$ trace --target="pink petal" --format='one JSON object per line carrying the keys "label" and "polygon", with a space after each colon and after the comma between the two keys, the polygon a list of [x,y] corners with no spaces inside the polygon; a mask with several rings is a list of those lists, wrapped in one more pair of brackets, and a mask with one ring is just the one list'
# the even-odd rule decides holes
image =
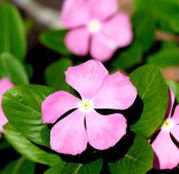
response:
{"label": "pink petal", "polygon": [[63,4],[62,11],[60,16],[63,23],[65,27],[69,28],[84,25],[88,22],[90,17],[89,13],[88,6],[87,2],[84,0],[65,0]]}
{"label": "pink petal", "polygon": [[175,126],[171,131],[171,133],[178,142],[179,142],[179,125],[175,125]]}
{"label": "pink petal", "polygon": [[118,47],[114,41],[113,41],[108,37],[106,37],[103,33],[99,33],[95,35],[92,38],[91,44],[91,48],[90,53],[91,53],[91,57],[97,60],[99,60],[103,62],[104,62],[110,59],[114,53],[116,51]]}
{"label": "pink petal", "polygon": [[102,150],[107,149],[113,146],[126,134],[126,130],[127,126],[126,119],[120,114],[102,115],[101,115],[95,111],[94,112],[90,112],[86,117],[86,121],[87,131],[89,142],[90,145],[99,150]]}
{"label": "pink petal", "polygon": [[103,28],[102,32],[104,33],[106,37],[108,37],[116,44],[118,48],[124,47],[128,45],[132,42],[133,36],[132,28],[130,18],[127,14],[121,14],[123,13],[116,15],[111,19],[110,20],[103,24]]}
{"label": "pink petal", "polygon": [[174,113],[172,117],[172,119],[176,122],[174,123],[179,124],[179,106],[178,104],[175,108]]}
{"label": "pink petal", "polygon": [[9,89],[13,87],[14,86],[12,82],[8,79],[7,78],[3,78],[1,79],[0,80],[0,99],[2,99],[3,94]]}
{"label": "pink petal", "polygon": [[106,76],[100,89],[97,94],[94,98],[94,107],[96,108],[103,109],[119,109],[121,110],[129,108],[134,102],[136,98],[137,94],[137,92],[135,86],[133,85],[128,77],[119,72],[114,73],[114,74]]}
{"label": "pink petal", "polygon": [[167,118],[171,117],[172,110],[174,105],[175,100],[175,96],[173,91],[172,90],[171,88],[169,91],[169,102],[166,116]]}
{"label": "pink petal", "polygon": [[174,106],[175,98],[175,96],[173,90],[170,89],[170,97],[172,108]]}
{"label": "pink petal", "polygon": [[3,95],[6,91],[14,86],[11,81],[10,81],[6,78],[2,78],[4,79],[0,79],[0,132],[4,131],[3,130],[3,127],[8,121],[3,112],[2,108],[1,104],[2,106],[2,99]]}
{"label": "pink petal", "polygon": [[4,114],[2,110],[2,108],[0,108],[0,132],[3,132],[3,127],[8,121]]}
{"label": "pink petal", "polygon": [[77,108],[77,106],[80,100],[69,93],[64,91],[58,91],[48,96],[42,103],[42,119],[44,123],[55,123],[56,120],[61,116],[68,111],[72,109]]}
{"label": "pink petal", "polygon": [[110,17],[110,16],[115,14],[117,12],[118,8],[118,4],[117,0],[89,0],[90,10],[92,17],[100,19],[104,19]]}
{"label": "pink petal", "polygon": [[79,92],[83,99],[89,99],[95,95],[100,87],[105,76],[108,75],[108,72],[101,62],[93,60],[90,60],[86,62],[77,66],[71,67],[65,72],[66,78],[67,83],[71,86],[77,91]]}
{"label": "pink petal", "polygon": [[85,115],[78,110],[76,110],[66,117],[60,121],[53,127],[51,131],[50,140],[51,148],[55,151],[59,153],[74,155],[80,154],[86,149],[87,145],[87,137],[85,128],[84,123],[84,119]]}
{"label": "pink petal", "polygon": [[178,104],[175,108],[174,113],[172,117],[172,121],[173,120],[175,124],[173,129],[171,131],[172,135],[176,138],[177,141],[179,141],[179,106]]}
{"label": "pink petal", "polygon": [[65,39],[65,43],[68,49],[73,53],[80,56],[84,56],[87,55],[89,47],[89,39],[90,35],[87,29],[85,28],[77,28],[79,29],[74,29],[68,32]]}
{"label": "pink petal", "polygon": [[176,167],[179,162],[179,150],[176,146],[172,141],[170,137],[169,133],[161,130],[160,132],[152,144],[153,149],[156,155],[154,163],[154,168],[161,169],[171,169],[175,167]]}

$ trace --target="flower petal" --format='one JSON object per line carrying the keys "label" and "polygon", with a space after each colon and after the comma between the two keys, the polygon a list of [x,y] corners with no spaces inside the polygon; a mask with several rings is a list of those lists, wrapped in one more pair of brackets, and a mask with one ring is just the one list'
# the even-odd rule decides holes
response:
{"label": "flower petal", "polygon": [[87,29],[85,28],[77,28],[79,29],[74,29],[68,32],[65,38],[65,43],[68,49],[73,53],[80,56],[84,56],[87,55],[89,47],[89,41],[90,35]]}
{"label": "flower petal", "polygon": [[105,116],[100,114],[95,111],[94,111],[87,114],[86,119],[87,133],[89,141],[89,144],[95,148],[101,150],[107,149],[113,146],[126,134],[126,130],[127,126],[126,119],[120,114],[115,114],[107,115]]}
{"label": "flower petal", "polygon": [[175,124],[179,124],[179,106],[178,104],[175,108],[174,113],[172,117],[172,119],[177,123]]}
{"label": "flower petal", "polygon": [[179,150],[176,146],[172,141],[170,137],[169,133],[161,130],[160,132],[152,144],[153,149],[156,155],[155,157],[154,164],[154,168],[161,169],[171,169],[175,167],[176,167],[179,162]]}
{"label": "flower petal", "polygon": [[110,16],[115,14],[117,12],[118,8],[118,4],[117,0],[89,0],[89,3],[90,11],[92,15],[92,17],[100,19],[104,19],[110,17]]}
{"label": "flower petal", "polygon": [[174,113],[172,117],[172,121],[173,120],[175,124],[173,129],[171,131],[172,135],[176,138],[177,141],[179,141],[179,106],[178,104],[175,108]]}
{"label": "flower petal", "polygon": [[74,155],[80,154],[86,149],[87,145],[87,136],[84,123],[84,119],[85,115],[81,112],[78,110],[76,110],[66,117],[60,121],[52,128],[50,136],[50,140],[51,148],[55,151],[59,153]]}
{"label": "flower petal", "polygon": [[2,108],[1,104],[2,106],[2,98],[4,93],[9,89],[14,86],[7,78],[2,78],[4,79],[0,79],[0,132],[4,131],[3,130],[3,127],[8,121],[3,112]]}
{"label": "flower petal", "polygon": [[7,78],[3,78],[1,79],[0,80],[0,99],[2,99],[3,94],[9,89],[13,87],[14,86],[12,82],[8,79]]}
{"label": "flower petal", "polygon": [[136,98],[137,94],[136,88],[135,87],[130,80],[129,77],[126,76],[119,72],[116,72],[116,73],[106,76],[100,89],[97,94],[94,98],[94,107],[100,109],[119,109],[121,110],[129,108],[134,102]]}
{"label": "flower petal", "polygon": [[175,126],[171,131],[171,133],[178,142],[179,142],[179,125],[175,125]]}
{"label": "flower petal", "polygon": [[42,119],[44,123],[55,123],[56,120],[65,113],[70,110],[76,108],[80,100],[69,93],[64,91],[58,91],[48,96],[42,103]]}
{"label": "flower petal", "polygon": [[62,7],[61,15],[60,15],[62,22],[63,23],[65,27],[70,28],[79,26],[84,25],[88,22],[90,17],[89,12],[88,5],[85,0],[65,0]]}
{"label": "flower petal", "polygon": [[67,83],[80,93],[81,97],[85,99],[89,99],[95,95],[100,87],[105,76],[108,75],[108,72],[101,62],[94,60],[90,60],[86,62],[77,66],[71,67],[65,72],[66,78]]}
{"label": "flower petal", "polygon": [[167,118],[171,117],[172,110],[174,105],[175,100],[175,96],[173,91],[171,88],[169,91],[169,102],[167,110],[166,117]]}
{"label": "flower petal", "polygon": [[98,33],[94,35],[93,35],[91,43],[91,47],[90,54],[91,52],[91,57],[97,60],[99,60],[103,62],[109,60],[117,49],[118,48],[117,44],[108,37],[107,37],[101,32],[99,33]]}
{"label": "flower petal", "polygon": [[123,13],[116,15],[108,21],[103,24],[102,32],[108,37],[116,44],[118,48],[124,47],[128,45],[132,42],[133,36],[132,28],[130,18],[127,14],[121,14]]}

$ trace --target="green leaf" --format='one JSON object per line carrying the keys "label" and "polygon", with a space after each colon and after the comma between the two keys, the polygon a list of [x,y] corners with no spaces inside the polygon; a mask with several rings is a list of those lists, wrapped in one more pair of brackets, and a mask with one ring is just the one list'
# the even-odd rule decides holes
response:
{"label": "green leaf", "polygon": [[47,30],[40,34],[40,42],[49,48],[63,55],[70,56],[68,55],[72,55],[71,54],[67,49],[65,45],[64,41],[67,31],[68,30]]}
{"label": "green leaf", "polygon": [[4,94],[2,102],[3,110],[10,123],[26,137],[33,142],[38,143],[36,144],[44,145],[49,147],[49,129],[46,125],[42,124],[41,115],[41,103],[50,93],[55,92],[51,89],[46,87],[41,86],[29,85],[25,85],[23,86],[17,86],[11,89],[7,92]]}
{"label": "green leaf", "polygon": [[64,166],[60,165],[55,166],[45,172],[44,174],[99,174],[102,168],[102,161],[103,160],[100,159],[96,160],[96,161],[84,164],[80,163],[66,163]]}
{"label": "green leaf", "polygon": [[28,140],[17,130],[8,123],[4,127],[4,133],[6,138],[9,142],[16,150],[18,152],[24,156],[26,158],[34,162],[35,162],[47,165],[52,166],[56,165],[61,162],[59,156],[54,154],[48,153],[42,150],[36,146]]}
{"label": "green leaf", "polygon": [[68,59],[62,59],[58,61],[53,63],[47,67],[46,71],[45,72],[45,77],[46,81],[49,86],[55,88],[53,89],[63,90],[61,89],[69,91],[70,89],[70,88],[67,84],[65,80],[65,76],[64,72],[66,71],[68,67],[72,66],[72,62]]}
{"label": "green leaf", "polygon": [[109,168],[111,172],[111,174],[115,174],[119,173],[126,174],[143,174],[150,170],[153,166],[153,151],[150,145],[147,141],[147,140],[141,137],[137,136],[134,141],[133,145],[132,146],[125,155],[124,157],[116,162],[112,163],[109,164]]}
{"label": "green leaf", "polygon": [[[135,65],[142,62],[142,54],[148,51],[152,46],[154,42],[155,34],[155,26],[154,21],[152,15],[149,15],[148,13],[141,11],[135,13],[132,20],[133,24],[134,32],[135,35],[133,43],[126,49],[121,52],[117,55],[115,59],[112,60],[112,67],[116,69],[119,68],[130,68]],[[147,24],[151,23],[150,24],[150,25]]]}
{"label": "green leaf", "polygon": [[24,24],[21,17],[19,13],[15,7],[9,4],[5,4],[0,7],[0,49],[0,53],[7,52],[11,53],[13,55],[18,59],[21,61],[24,61],[25,56],[26,52],[26,38]]}
{"label": "green leaf", "polygon": [[10,147],[10,145],[4,138],[3,140],[0,133],[0,150],[6,149],[6,148]]}
{"label": "green leaf", "polygon": [[[173,31],[179,33],[179,24],[178,20],[179,12],[179,1],[173,0],[152,0],[148,1],[138,0],[134,0],[133,3],[134,12],[135,11],[140,11],[142,10],[148,12],[154,16],[155,18],[156,23],[159,24],[162,29],[167,31],[169,32]],[[150,23],[147,25],[150,26]]]}
{"label": "green leaf", "polygon": [[46,171],[45,170],[44,174],[60,174],[62,171],[64,167],[65,163],[66,162],[62,162],[58,164],[57,165],[50,168]]}
{"label": "green leaf", "polygon": [[140,46],[135,42],[132,45],[124,51],[120,52],[114,60],[113,58],[111,65],[114,69],[123,68],[129,68],[135,65],[136,64],[141,62],[142,58],[142,54]]}
{"label": "green leaf", "polygon": [[23,66],[15,57],[8,53],[4,53],[0,54],[0,77],[3,78],[1,77],[6,77],[10,79],[14,84],[18,85],[23,84],[27,84],[29,83],[28,76]]}
{"label": "green leaf", "polygon": [[176,48],[174,49],[178,48],[177,43],[170,41],[165,41],[161,43],[161,50],[168,49],[173,49]]}
{"label": "green leaf", "polygon": [[32,162],[27,160],[23,157],[22,157],[17,160],[12,161],[8,164],[5,167],[2,171],[0,171],[1,174],[34,174],[35,170],[35,164]]}
{"label": "green leaf", "polygon": [[135,41],[137,46],[141,48],[142,53],[144,53],[148,51],[150,49],[154,42],[155,36],[155,23],[153,17],[150,13],[146,13],[146,11],[137,11],[134,15],[132,19],[134,29],[135,37]]}
{"label": "green leaf", "polygon": [[99,174],[102,168],[102,161],[103,160],[99,159],[95,161],[90,163],[83,164],[81,163],[82,164],[74,163],[66,163],[66,166],[65,164],[64,168],[61,173],[64,174],[62,173],[69,174]]}
{"label": "green leaf", "polygon": [[178,104],[179,102],[179,84],[173,81],[169,81],[168,83],[170,87],[173,91],[175,95],[175,97],[177,101]]}
{"label": "green leaf", "polygon": [[139,95],[143,102],[143,109],[142,114],[140,118],[137,123],[132,126],[132,130],[135,132],[144,136],[147,138],[154,133],[157,128],[159,127],[163,120],[165,116],[168,105],[168,87],[162,75],[161,71],[157,67],[148,65],[145,65],[132,72],[130,75],[130,77],[133,83],[136,87],[138,91],[138,95]]}
{"label": "green leaf", "polygon": [[152,55],[151,55],[147,58],[147,62],[151,64],[153,64],[160,67],[167,67],[179,65],[179,49],[177,48],[167,48],[169,49],[164,49]]}

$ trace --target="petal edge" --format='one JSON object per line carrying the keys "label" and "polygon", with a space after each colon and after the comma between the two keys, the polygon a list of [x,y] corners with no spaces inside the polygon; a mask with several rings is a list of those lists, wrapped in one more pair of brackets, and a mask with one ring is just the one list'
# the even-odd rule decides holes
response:
{"label": "petal edge", "polygon": [[126,130],[127,126],[126,120],[124,116],[120,114],[115,114],[107,115],[105,116],[100,114],[95,111],[86,116],[87,133],[89,141],[89,144],[93,147],[99,150],[104,150],[109,148],[113,146],[126,134]]}
{"label": "petal edge", "polygon": [[77,108],[77,106],[80,101],[79,99],[67,92],[63,91],[58,91],[48,96],[42,103],[42,119],[43,123],[48,123],[50,124],[55,123],[56,120],[65,113],[70,110],[73,109]]}

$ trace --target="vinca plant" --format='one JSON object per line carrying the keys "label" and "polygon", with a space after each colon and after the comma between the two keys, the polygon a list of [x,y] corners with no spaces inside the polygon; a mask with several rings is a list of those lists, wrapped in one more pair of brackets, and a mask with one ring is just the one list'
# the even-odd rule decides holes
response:
{"label": "vinca plant", "polygon": [[[123,11],[120,7],[120,0],[65,0],[59,10],[59,20],[63,25],[63,29],[55,28],[41,27],[39,34],[35,36],[40,46],[34,45],[30,37],[31,30],[38,24],[11,2],[0,2],[0,174],[154,174],[179,173],[179,74],[177,75],[179,67],[179,1],[175,0],[132,0],[128,5],[129,11]],[[40,54],[37,48],[33,50],[36,46],[41,48]]]}

